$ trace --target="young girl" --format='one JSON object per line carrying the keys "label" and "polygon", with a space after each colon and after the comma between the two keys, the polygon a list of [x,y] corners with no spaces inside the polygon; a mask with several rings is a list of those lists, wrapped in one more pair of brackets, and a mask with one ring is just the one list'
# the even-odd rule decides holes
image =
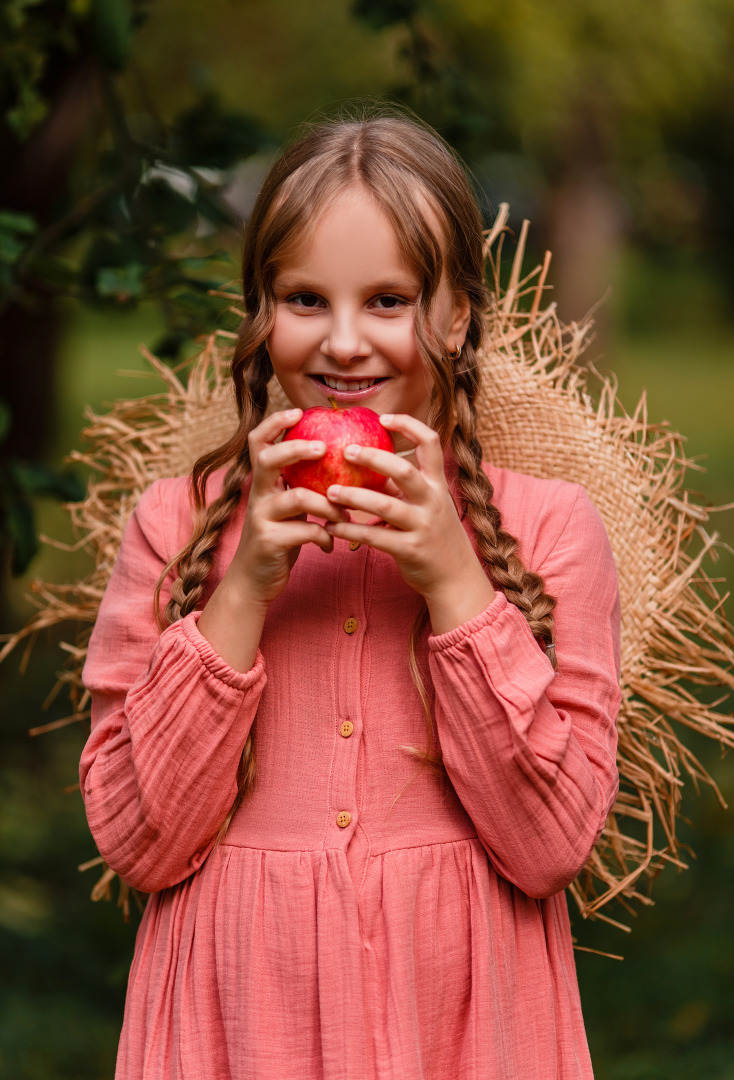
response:
{"label": "young girl", "polygon": [[[116,1075],[127,1080],[575,1080],[592,1076],[581,1014],[564,890],[585,864],[615,798],[619,615],[614,565],[600,518],[579,486],[523,476],[484,463],[474,427],[480,347],[486,308],[480,216],[460,166],[435,134],[405,119],[380,117],[323,125],[287,150],[267,177],[247,229],[243,267],[245,311],[231,369],[241,424],[229,442],[198,462],[190,478],[156,481],[130,519],[93,636],[84,677],[93,700],[93,728],[80,765],[88,821],[104,859],[134,887],[150,894],[136,943]],[[325,495],[283,484],[285,465],[325,454],[324,442],[279,441],[308,407],[326,404],[331,395],[339,406],[368,405],[394,437],[398,455],[353,445],[346,455],[389,478],[387,493],[333,485]],[[272,374],[295,408],[265,416]],[[161,632],[153,597],[161,583],[167,628]]]}

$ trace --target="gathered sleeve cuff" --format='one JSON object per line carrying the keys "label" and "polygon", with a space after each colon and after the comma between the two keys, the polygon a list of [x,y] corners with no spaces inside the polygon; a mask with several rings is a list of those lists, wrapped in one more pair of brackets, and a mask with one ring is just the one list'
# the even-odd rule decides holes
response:
{"label": "gathered sleeve cuff", "polygon": [[559,670],[555,672],[520,611],[499,591],[485,611],[455,629],[429,639],[429,663],[435,691],[435,715],[444,764],[496,871],[533,897],[549,896],[567,886],[581,870],[601,832],[617,791],[615,720],[619,706],[619,607],[616,573],[604,527],[584,491],[578,487],[566,527],[541,568],[547,593],[556,597],[555,633]]}
{"label": "gathered sleeve cuff", "polygon": [[259,652],[252,670],[242,673],[228,666],[198,630],[199,611],[190,614],[158,634],[152,600],[156,582],[169,558],[159,526],[165,515],[161,513],[160,492],[155,486],[146,493],[131,518],[95,625],[83,677],[92,699],[92,732],[83,753],[80,768],[81,788],[91,831],[105,861],[130,884],[146,893],[169,887],[195,871],[203,863],[236,796],[238,764],[266,682],[264,659]]}

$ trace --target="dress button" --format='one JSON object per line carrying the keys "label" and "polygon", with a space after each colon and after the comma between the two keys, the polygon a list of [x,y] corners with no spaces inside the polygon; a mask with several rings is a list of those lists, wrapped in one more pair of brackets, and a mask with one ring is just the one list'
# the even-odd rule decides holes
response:
{"label": "dress button", "polygon": [[346,720],[341,723],[340,728],[340,733],[344,738],[348,738],[353,733],[354,727],[353,723],[347,720]]}
{"label": "dress button", "polygon": [[359,549],[361,545],[361,543],[356,541],[352,541],[351,543],[350,541],[349,547],[350,551],[355,551]]}
{"label": "dress button", "polygon": [[341,829],[348,827],[351,822],[351,813],[343,811],[338,814],[336,820],[338,825]]}
{"label": "dress button", "polygon": [[357,620],[353,617],[349,617],[345,622],[343,627],[345,632],[350,635],[356,631],[358,624]]}

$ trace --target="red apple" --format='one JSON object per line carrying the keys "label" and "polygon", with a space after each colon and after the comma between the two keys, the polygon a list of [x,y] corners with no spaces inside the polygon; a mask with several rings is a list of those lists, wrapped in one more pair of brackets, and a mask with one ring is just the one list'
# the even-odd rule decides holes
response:
{"label": "red apple", "polygon": [[356,406],[344,409],[316,407],[307,409],[300,420],[284,435],[284,440],[301,439],[325,442],[327,449],[322,458],[297,462],[284,468],[283,475],[288,487],[303,487],[325,494],[331,484],[365,487],[378,491],[384,490],[388,479],[370,468],[347,462],[343,452],[346,445],[355,444],[395,452],[392,436],[380,423],[378,414],[369,408]]}

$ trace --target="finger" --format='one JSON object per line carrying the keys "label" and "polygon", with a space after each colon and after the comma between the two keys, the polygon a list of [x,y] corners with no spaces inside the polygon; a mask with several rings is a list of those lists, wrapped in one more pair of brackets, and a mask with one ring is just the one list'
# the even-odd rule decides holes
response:
{"label": "finger", "polygon": [[[390,452],[371,447],[366,447],[350,443],[344,450],[345,459],[351,463],[370,468],[387,477],[412,501],[419,501],[425,494],[425,479],[414,465],[403,457]],[[441,471],[443,476],[443,462],[441,458]]]}
{"label": "finger", "polygon": [[254,447],[258,451],[263,446],[276,440],[282,433],[290,428],[299,420],[303,413],[301,409],[294,408],[287,410],[278,410],[267,417],[250,432],[248,441],[251,451]]}
{"label": "finger", "polygon": [[416,459],[421,466],[433,470],[443,470],[443,452],[438,434],[427,425],[408,414],[382,414],[379,421],[387,430],[403,435],[407,440],[416,446]]}
{"label": "finger", "polygon": [[385,528],[378,525],[367,525],[356,523],[339,522],[341,523],[327,523],[325,529],[329,535],[343,539],[354,543],[363,544],[396,557],[404,553],[405,543],[404,533]]}
{"label": "finger", "polygon": [[305,488],[291,488],[274,495],[268,504],[267,516],[273,521],[284,521],[308,514],[334,522],[349,520],[348,511],[336,501],[332,502],[323,495]]}
{"label": "finger", "polygon": [[259,462],[262,467],[272,471],[280,471],[287,466],[302,460],[312,460],[323,456],[327,450],[325,442],[318,440],[307,440],[295,439],[264,446],[259,453]]}
{"label": "finger", "polygon": [[320,441],[292,440],[285,443],[267,444],[263,446],[254,453],[251,447],[251,458],[253,474],[253,488],[256,493],[263,494],[277,484],[281,476],[282,469],[288,465],[301,460],[316,460],[326,453],[326,444]]}
{"label": "finger", "polygon": [[[313,543],[329,552],[333,546],[333,540],[331,535],[325,527],[315,522],[297,521],[290,520],[282,523],[278,523],[277,543],[282,550],[287,551],[301,546],[307,543]],[[331,523],[332,527],[337,523]]]}
{"label": "finger", "polygon": [[327,498],[342,506],[350,509],[363,511],[382,520],[397,529],[406,530],[415,527],[415,507],[388,494],[376,492],[370,489],[336,485],[331,485],[327,491]]}

